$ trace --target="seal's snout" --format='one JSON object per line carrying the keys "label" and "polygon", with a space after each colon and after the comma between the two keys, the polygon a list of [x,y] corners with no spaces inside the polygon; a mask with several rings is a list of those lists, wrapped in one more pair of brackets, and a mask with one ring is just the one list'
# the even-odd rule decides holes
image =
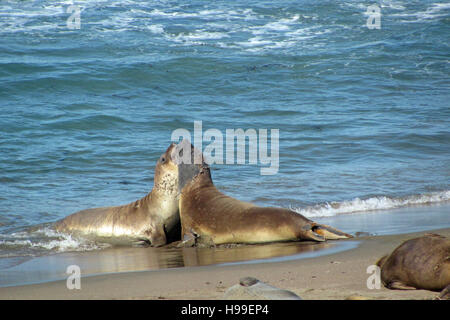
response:
{"label": "seal's snout", "polygon": [[[173,152],[176,147],[176,143],[172,143],[167,149],[159,158],[157,162],[157,164],[162,165],[167,164],[165,163],[173,162],[173,160],[172,156]],[[157,168],[160,167],[159,165]]]}
{"label": "seal's snout", "polygon": [[176,147],[176,145],[175,143],[171,143],[165,152],[165,153],[162,154],[158,160],[159,165],[160,164],[164,164],[170,161],[173,161],[173,157],[172,156],[173,152]]}
{"label": "seal's snout", "polygon": [[177,145],[176,143],[171,143],[166,151],[167,154],[171,155],[174,149],[175,147],[176,149]]}
{"label": "seal's snout", "polygon": [[196,165],[200,165],[204,163],[203,155],[201,151],[194,147],[189,140],[185,139],[178,143],[175,147],[171,152],[171,156],[174,162],[178,165],[182,164],[191,165],[195,164]]}

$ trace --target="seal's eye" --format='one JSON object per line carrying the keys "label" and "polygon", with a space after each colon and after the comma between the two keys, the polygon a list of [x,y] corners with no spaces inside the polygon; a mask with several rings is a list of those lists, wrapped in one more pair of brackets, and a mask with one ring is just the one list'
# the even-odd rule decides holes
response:
{"label": "seal's eye", "polygon": [[167,162],[166,161],[166,159],[163,154],[160,158],[160,162],[163,163]]}

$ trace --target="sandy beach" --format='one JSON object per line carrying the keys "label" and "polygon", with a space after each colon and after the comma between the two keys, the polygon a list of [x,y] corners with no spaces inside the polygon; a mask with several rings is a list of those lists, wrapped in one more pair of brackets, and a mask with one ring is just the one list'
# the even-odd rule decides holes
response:
{"label": "sandy beach", "polygon": [[[390,290],[383,287],[379,289],[367,289],[368,272],[367,267],[375,263],[378,258],[391,251],[403,241],[431,232],[430,231],[396,235],[372,236],[356,238],[359,243],[358,248],[312,258],[305,258],[298,260],[264,263],[202,266],[166,269],[153,271],[129,272],[81,277],[81,290],[67,290],[66,281],[58,281],[29,285],[0,288],[0,299],[222,299],[226,289],[237,283],[241,277],[252,276],[271,285],[293,291],[305,300],[314,299],[319,300],[324,299],[339,300],[354,297],[363,297],[369,299],[433,299],[438,293],[424,290],[414,290],[408,291]],[[450,228],[431,231],[450,237]]]}

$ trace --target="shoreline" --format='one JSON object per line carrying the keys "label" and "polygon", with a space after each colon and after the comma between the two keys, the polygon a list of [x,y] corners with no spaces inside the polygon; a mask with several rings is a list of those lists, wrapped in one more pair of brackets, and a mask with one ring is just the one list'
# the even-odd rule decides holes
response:
{"label": "shoreline", "polygon": [[251,276],[276,287],[292,291],[304,299],[324,299],[339,300],[358,295],[369,299],[431,299],[439,294],[435,292],[422,290],[391,290],[383,287],[371,290],[367,288],[367,280],[370,275],[366,271],[368,266],[375,264],[380,257],[390,252],[404,241],[428,233],[438,233],[450,237],[450,228],[392,235],[370,236],[339,241],[358,241],[359,244],[356,248],[318,256],[292,260],[268,262],[215,265],[105,274],[81,277],[81,290],[68,290],[65,280],[0,288],[0,299],[168,299],[192,300],[203,299],[222,299],[226,289],[237,283],[241,277]]}

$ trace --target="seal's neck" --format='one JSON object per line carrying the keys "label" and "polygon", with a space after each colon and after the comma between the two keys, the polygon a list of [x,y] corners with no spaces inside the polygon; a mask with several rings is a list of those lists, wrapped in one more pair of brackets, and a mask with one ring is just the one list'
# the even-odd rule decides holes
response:
{"label": "seal's neck", "polygon": [[192,190],[201,189],[210,187],[214,187],[214,186],[210,172],[210,168],[205,168],[207,169],[202,169],[198,175],[194,177],[194,178],[189,184],[189,188]]}
{"label": "seal's neck", "polygon": [[162,176],[161,176],[156,180],[155,180],[153,188],[151,192],[154,193],[169,197],[172,196],[176,196],[178,193],[178,177],[171,174],[166,174]]}
{"label": "seal's neck", "polygon": [[172,178],[169,174],[161,179],[155,181],[154,185],[152,189],[146,196],[139,200],[138,200],[141,204],[148,203],[152,202],[153,203],[157,202],[178,201],[178,194],[179,196],[177,179]]}

